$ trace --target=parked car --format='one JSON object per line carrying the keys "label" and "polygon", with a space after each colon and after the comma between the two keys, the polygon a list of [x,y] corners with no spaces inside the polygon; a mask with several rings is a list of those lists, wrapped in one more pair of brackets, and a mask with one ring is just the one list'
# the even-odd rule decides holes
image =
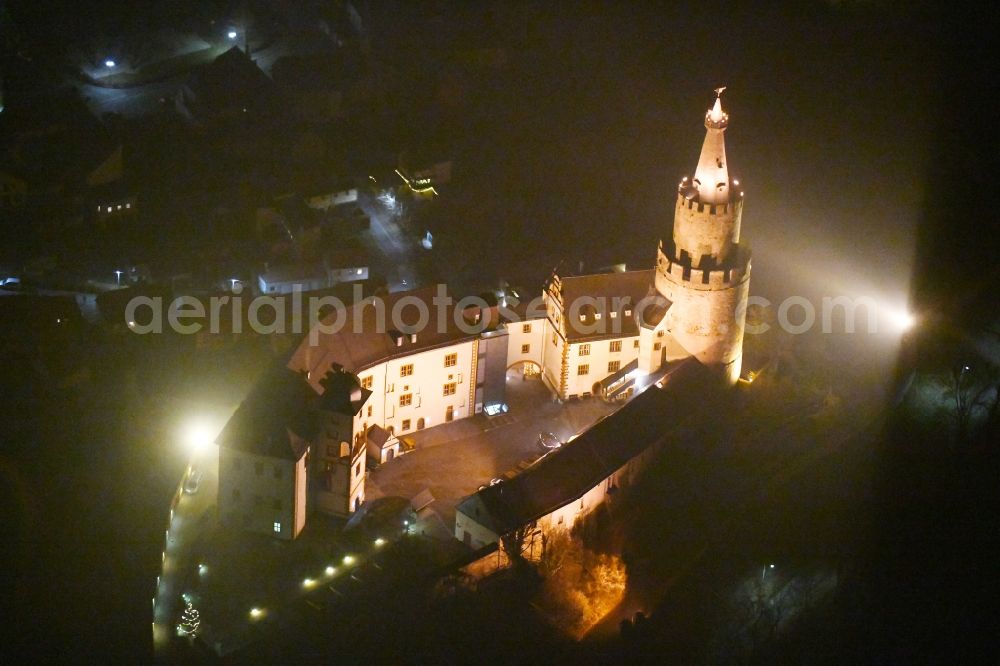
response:
{"label": "parked car", "polygon": [[183,488],[185,494],[193,494],[198,491],[203,474],[201,470],[192,470],[185,481]]}
{"label": "parked car", "polygon": [[538,437],[538,442],[543,448],[550,449],[558,448],[562,446],[560,439],[550,432],[540,433]]}

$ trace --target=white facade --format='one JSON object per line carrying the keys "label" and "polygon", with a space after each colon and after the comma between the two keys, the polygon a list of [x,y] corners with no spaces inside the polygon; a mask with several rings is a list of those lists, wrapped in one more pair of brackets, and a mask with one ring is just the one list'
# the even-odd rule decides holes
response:
{"label": "white facade", "polygon": [[373,392],[361,414],[355,417],[354,432],[356,437],[363,436],[369,425],[376,424],[397,436],[473,415],[474,371],[476,351],[475,339],[460,342],[392,359],[357,372],[363,387]]}
{"label": "white facade", "polygon": [[218,503],[220,519],[223,523],[258,533],[285,539],[294,539],[305,525],[306,511],[306,473],[307,451],[297,460],[270,457],[220,446]]}

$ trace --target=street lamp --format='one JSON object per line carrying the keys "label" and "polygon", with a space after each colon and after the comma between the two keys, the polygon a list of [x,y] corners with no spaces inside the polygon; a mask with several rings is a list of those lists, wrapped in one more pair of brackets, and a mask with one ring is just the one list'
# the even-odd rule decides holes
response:
{"label": "street lamp", "polygon": [[766,572],[770,569],[774,569],[775,565],[772,563],[762,568],[762,580],[764,580],[766,575]]}
{"label": "street lamp", "polygon": [[238,35],[236,31],[235,30],[231,30],[227,33],[227,37],[231,40],[235,40],[236,39]]}
{"label": "street lamp", "polygon": [[185,427],[183,435],[186,443],[193,453],[197,454],[203,451],[209,446],[214,443],[215,437],[213,430],[206,422],[198,420],[189,422]]}
{"label": "street lamp", "polygon": [[116,62],[112,59],[106,59],[104,63],[106,67],[110,69],[115,67],[116,66]]}
{"label": "street lamp", "polygon": [[119,270],[115,270],[114,273],[116,274],[117,286],[121,286],[120,278],[123,273],[123,271]]}

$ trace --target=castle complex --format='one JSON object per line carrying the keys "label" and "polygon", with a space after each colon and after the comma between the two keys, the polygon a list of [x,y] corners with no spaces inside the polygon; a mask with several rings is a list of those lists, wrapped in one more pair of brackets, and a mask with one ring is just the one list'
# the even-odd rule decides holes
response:
{"label": "castle complex", "polygon": [[[366,299],[348,308],[337,332],[308,335],[282,370],[264,377],[220,434],[218,514],[223,523],[289,540],[298,535],[313,510],[346,517],[363,504],[366,465],[390,463],[401,452],[399,436],[459,419],[503,409],[506,376],[509,369],[540,376],[556,400],[591,397],[623,401],[644,390],[681,361],[695,359],[723,383],[734,384],[740,376],[744,320],[749,287],[750,251],[739,242],[743,195],[739,181],[730,177],[723,138],[729,119],[721,106],[721,88],[705,117],[706,134],[696,170],[681,180],[677,190],[672,237],[659,243],[655,268],[577,276],[553,274],[544,286],[540,308],[521,310],[490,304],[442,306],[433,290],[425,289]],[[606,479],[645,451],[640,448],[621,455],[601,455],[598,447],[615,446],[610,437],[590,442],[583,436],[546,461],[549,468],[589,447],[598,467],[614,460],[613,468],[592,470],[594,479]],[[481,524],[455,533],[473,546],[498,538]],[[594,488],[567,489],[566,504]],[[489,497],[466,502],[478,513]],[[440,316],[421,319],[419,304]],[[546,512],[563,506],[548,500]],[[654,407],[635,406],[638,415]],[[395,325],[384,325],[390,312]],[[459,506],[459,521],[468,518]]]}

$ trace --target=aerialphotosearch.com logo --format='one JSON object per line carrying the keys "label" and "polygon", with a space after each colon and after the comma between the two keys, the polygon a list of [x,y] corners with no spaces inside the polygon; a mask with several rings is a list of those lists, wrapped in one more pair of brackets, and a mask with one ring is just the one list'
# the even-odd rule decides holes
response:
{"label": "aerialphotosearch.com logo", "polygon": [[[182,295],[166,302],[161,296],[136,296],[125,307],[125,320],[130,330],[137,334],[163,333],[165,322],[171,331],[181,334],[213,333],[244,333],[244,324],[256,334],[308,334],[311,345],[319,344],[320,335],[334,335],[346,329],[354,333],[388,333],[415,334],[429,329],[441,335],[455,329],[466,334],[478,334],[503,322],[517,323],[562,315],[549,309],[543,296],[534,297],[523,309],[515,298],[502,298],[495,306],[478,296],[466,296],[456,301],[440,283],[428,299],[429,290],[365,298],[360,284],[353,285],[352,306],[333,295],[306,295],[297,287],[288,295],[262,295],[244,299],[240,284],[231,293],[203,298]],[[775,323],[789,334],[802,334],[813,329],[818,321],[824,334],[834,332],[834,322],[843,319],[843,328],[835,332],[854,333],[859,313],[863,310],[869,335],[878,332],[878,319],[885,316],[900,330],[913,323],[909,315],[880,307],[869,297],[823,297],[818,318],[814,302],[800,296],[789,296],[778,305]],[[666,301],[654,295],[633,302],[630,297],[578,297],[566,303],[566,325],[578,334],[599,336],[637,334],[632,320],[658,327]],[[763,334],[772,326],[755,318],[744,327],[748,334]],[[745,306],[766,310],[774,305],[763,296],[751,296]],[[676,304],[667,309],[667,329],[679,317],[685,317]],[[743,321],[746,312],[737,307],[732,321]],[[725,321],[713,323],[716,331],[728,332]]]}

